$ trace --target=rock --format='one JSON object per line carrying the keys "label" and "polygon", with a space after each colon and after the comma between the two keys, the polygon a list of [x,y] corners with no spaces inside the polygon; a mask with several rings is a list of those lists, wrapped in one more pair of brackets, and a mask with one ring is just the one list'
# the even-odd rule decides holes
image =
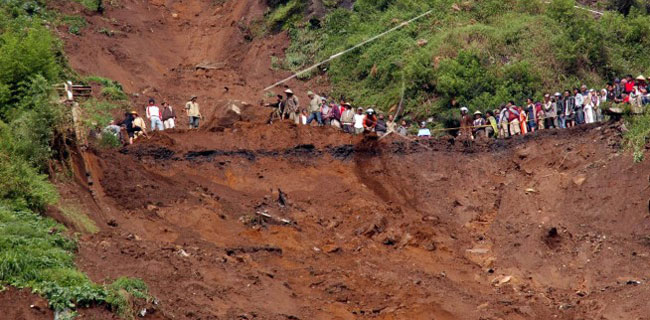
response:
{"label": "rock", "polygon": [[580,174],[578,175],[577,175],[572,179],[573,183],[577,186],[581,186],[586,180],[586,176],[584,174]]}
{"label": "rock", "polygon": [[322,250],[326,253],[333,253],[340,252],[342,248],[334,244],[327,244],[322,247]]}
{"label": "rock", "polygon": [[183,249],[179,249],[177,253],[182,257],[188,257],[191,255],[188,253]]}
{"label": "rock", "polygon": [[454,3],[455,4],[452,4],[451,8],[456,11],[461,11],[461,9],[458,4]]}
{"label": "rock", "polygon": [[114,219],[112,219],[108,221],[107,224],[112,227],[117,227],[118,225],[117,221]]}
{"label": "rock", "polygon": [[469,249],[465,250],[469,253],[476,254],[485,254],[489,252],[489,249],[485,248],[471,248],[473,249]]}
{"label": "rock", "polygon": [[152,204],[148,204],[146,207],[147,210],[152,211],[157,210],[158,208],[158,207]]}
{"label": "rock", "polygon": [[524,190],[526,191],[524,192],[529,193],[536,193],[537,191],[533,188],[528,188]]}
{"label": "rock", "polygon": [[510,282],[511,281],[513,277],[511,276],[501,276],[494,279],[493,278],[492,284],[498,287],[499,286],[503,285]]}
{"label": "rock", "polygon": [[177,13],[172,13],[172,18],[177,19],[179,18],[179,14]]}
{"label": "rock", "polygon": [[428,41],[425,39],[421,39],[417,40],[417,45],[420,47],[422,47],[428,44]]}
{"label": "rock", "polygon": [[49,308],[47,303],[45,300],[39,299],[38,299],[30,305],[30,308],[41,313],[45,313]]}

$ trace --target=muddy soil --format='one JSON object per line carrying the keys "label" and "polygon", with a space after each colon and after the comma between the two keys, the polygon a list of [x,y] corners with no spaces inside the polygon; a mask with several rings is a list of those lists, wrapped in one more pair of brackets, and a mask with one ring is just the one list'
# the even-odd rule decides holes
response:
{"label": "muddy soil", "polygon": [[[263,124],[268,111],[257,106],[263,88],[287,73],[271,69],[271,56],[281,56],[288,43],[286,33],[256,38],[253,31],[266,10],[263,0],[228,1],[121,0],[102,15],[88,13],[70,1],[51,1],[57,11],[85,14],[90,25],[77,37],[59,30],[72,67],[84,75],[101,75],[120,81],[139,108],[151,96],[181,107],[190,94],[198,94],[207,120],[202,130],[186,131],[183,116],[178,129],[156,134],[121,150],[90,150],[74,162],[90,171],[94,184],[86,185],[84,172],[75,181],[59,185],[64,199],[80,203],[102,231],[81,236],[77,265],[95,281],[109,281],[123,275],[143,278],[161,303],[150,319],[624,319],[647,319],[650,275],[649,161],[634,165],[629,154],[620,151],[620,131],[615,124],[586,126],[569,130],[549,130],[505,141],[462,143],[449,138],[420,141],[393,136],[383,139],[346,136],[331,128],[298,126],[289,123]],[[213,116],[222,111],[226,100],[248,100],[246,119],[224,127]],[[298,93],[327,84],[319,77],[312,82],[292,84]],[[32,297],[8,292],[23,309]],[[51,314],[31,317],[27,308],[15,317],[51,319]],[[0,306],[4,307],[7,294],[0,294]]]}
{"label": "muddy soil", "polygon": [[[92,152],[96,199],[103,209],[92,217],[101,225],[101,233],[82,237],[78,265],[98,282],[124,275],[143,278],[161,303],[157,316],[174,319],[643,319],[650,310],[640,297],[649,297],[647,264],[650,260],[648,192],[650,163],[633,164],[629,155],[619,152],[620,132],[615,124],[545,132],[498,142],[455,143],[446,139],[416,142],[396,137],[382,139],[351,137],[322,128],[297,128],[282,123],[266,128],[276,133],[275,148],[268,147],[255,130],[232,132],[169,132],[121,150]],[[294,136],[302,129],[308,129],[315,144],[306,144]],[[229,150],[229,141],[249,141]]]}

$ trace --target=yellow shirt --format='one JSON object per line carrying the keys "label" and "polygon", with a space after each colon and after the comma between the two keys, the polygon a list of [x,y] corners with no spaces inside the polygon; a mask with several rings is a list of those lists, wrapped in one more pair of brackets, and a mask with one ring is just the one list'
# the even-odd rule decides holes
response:
{"label": "yellow shirt", "polygon": [[188,112],[188,116],[195,117],[199,117],[201,116],[199,108],[199,104],[195,102],[189,101],[188,103],[187,101],[185,108]]}

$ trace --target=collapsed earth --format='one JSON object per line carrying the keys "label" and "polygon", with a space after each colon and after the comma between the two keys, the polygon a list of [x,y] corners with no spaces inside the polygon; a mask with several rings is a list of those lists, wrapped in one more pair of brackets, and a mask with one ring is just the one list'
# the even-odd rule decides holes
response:
{"label": "collapsed earth", "polygon": [[[263,107],[277,92],[267,95],[263,89],[292,72],[272,65],[295,41],[288,30],[258,31],[268,24],[271,1],[249,0],[225,1],[139,0],[99,1],[92,11],[86,3],[60,0],[42,2],[49,11],[84,18],[81,32],[70,32],[70,24],[50,24],[51,32],[59,37],[71,78],[82,79],[90,93],[79,98],[83,128],[75,120],[67,132],[89,132],[86,144],[71,136],[53,138],[51,164],[43,168],[60,199],[35,206],[37,196],[25,197],[27,204],[7,202],[24,183],[2,184],[4,201],[0,203],[0,229],[10,237],[0,237],[0,247],[7,252],[0,263],[0,318],[8,319],[267,319],[648,319],[650,291],[650,166],[627,147],[627,132],[636,132],[625,118],[615,117],[563,129],[547,129],[501,139],[459,139],[446,132],[424,140],[392,133],[382,137],[372,134],[350,135],[332,126],[307,126],[286,119],[268,123],[269,108]],[[37,268],[47,268],[49,261],[38,261],[33,275],[20,276],[19,259],[8,250],[21,247],[33,234],[11,225],[18,219],[5,212],[20,212],[19,219],[50,219],[42,234],[48,241],[73,253],[67,266],[86,276],[94,296],[66,291],[75,276],[43,276]],[[112,121],[133,110],[142,115],[150,98],[172,104],[179,115],[175,127],[107,147],[92,126],[105,112]],[[333,90],[336,80],[322,72],[288,83],[304,102],[303,92]],[[196,95],[202,115],[198,129],[189,129],[184,104]],[[306,1],[311,20],[327,15],[328,1]],[[4,167],[21,148],[0,147],[0,173],[14,173]],[[118,108],[96,109],[104,99],[121,101]],[[388,114],[402,107],[398,97],[391,105],[378,106]],[[338,1],[341,9],[349,11],[354,1]],[[644,135],[641,152],[649,148]],[[53,282],[61,291],[47,289]],[[469,1],[456,6],[461,12]]]}

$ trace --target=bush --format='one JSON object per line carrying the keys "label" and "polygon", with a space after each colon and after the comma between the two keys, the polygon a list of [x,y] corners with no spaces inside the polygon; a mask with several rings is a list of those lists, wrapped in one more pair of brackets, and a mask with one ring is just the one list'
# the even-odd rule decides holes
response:
{"label": "bush", "polygon": [[395,0],[386,1],[360,0],[355,3],[354,10],[334,9],[321,22],[321,28],[312,28],[294,23],[290,31],[292,42],[287,50],[283,67],[296,71],[357,44],[428,10],[433,10],[432,14],[330,62],[321,70],[313,70],[307,77],[325,70],[333,87],[332,95],[346,97],[362,105],[374,105],[386,111],[400,101],[404,83],[404,109],[413,116],[435,118],[439,123],[450,124],[452,99],[472,109],[492,109],[512,98],[517,104],[527,97],[540,98],[544,92],[553,92],[585,82],[589,86],[601,86],[616,75],[645,73],[650,63],[650,56],[644,51],[650,44],[650,17],[633,10],[627,17],[611,11],[598,20],[583,10],[575,10],[575,0],[554,0],[549,5],[537,0],[514,1],[488,0],[474,2]]}

